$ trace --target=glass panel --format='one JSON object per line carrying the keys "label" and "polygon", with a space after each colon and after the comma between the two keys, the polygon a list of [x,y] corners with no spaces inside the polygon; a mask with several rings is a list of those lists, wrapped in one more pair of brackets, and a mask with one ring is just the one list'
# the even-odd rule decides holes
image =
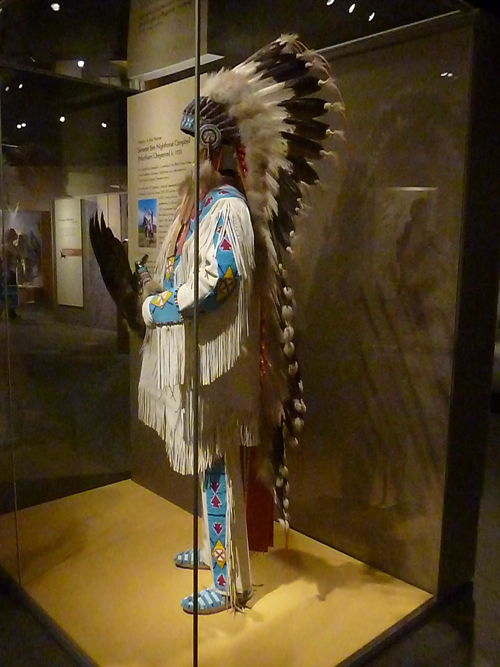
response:
{"label": "glass panel", "polygon": [[[128,477],[129,473],[129,365],[127,332],[105,288],[90,246],[87,223],[92,214],[104,212],[119,238],[126,226],[126,96],[110,87],[48,76],[17,68],[1,69],[4,103],[2,107],[4,200],[4,225],[16,248],[15,287],[17,302],[9,320],[9,350],[12,374],[13,420],[18,508],[23,509]],[[21,512],[19,525],[21,573],[23,581],[33,577],[31,551],[29,515]],[[55,536],[46,531],[47,544],[36,546],[48,548]]]}
{"label": "glass panel", "polygon": [[[89,82],[104,82],[127,87],[127,35],[129,19],[129,0],[115,0],[104,3],[99,0],[67,0],[57,3],[34,0],[17,0],[4,3],[2,21],[2,39],[0,43],[0,55],[3,60],[26,68],[74,77]],[[209,3],[209,16],[215,19],[209,23],[209,44],[211,52],[225,55],[229,62],[238,62],[281,33],[298,32],[304,41],[318,49],[364,37],[455,11],[471,11],[470,4],[461,0],[420,0],[416,2],[403,2],[399,0],[372,0],[368,3],[351,0],[275,0],[272,13],[264,0],[225,0],[222,11],[220,2]],[[163,10],[176,3],[157,4],[153,8]],[[79,67],[78,62],[83,61],[85,66]],[[185,22],[181,27],[187,29]]]}
{"label": "glass panel", "polygon": [[309,408],[303,453],[295,456],[290,466],[294,491],[294,526],[316,537],[429,591],[436,591],[438,572],[451,383],[469,93],[470,31],[457,30],[342,58],[332,54],[332,67],[346,102],[349,155],[337,210],[305,234],[301,249],[308,258],[300,288],[306,298],[300,328],[305,343],[301,348]]}
{"label": "glass panel", "polygon": [[225,0],[224,12],[217,12],[217,3],[213,7],[213,13],[217,18],[212,27],[210,51],[224,54],[231,63],[237,63],[281,34],[297,33],[306,44],[320,49],[362,38],[460,10],[466,12],[471,10],[471,6],[461,0],[420,0],[416,2],[406,2],[399,0],[372,0],[365,2],[350,0],[274,0],[272,13],[262,0],[250,0],[243,5],[239,0]]}
{"label": "glass panel", "polygon": [[13,456],[16,436],[22,410],[22,397],[18,386],[17,362],[10,343],[13,330],[11,319],[16,313],[17,292],[11,270],[15,261],[13,256],[15,252],[14,240],[9,232],[6,221],[7,215],[2,209],[5,201],[3,183],[0,181],[0,237],[1,241],[0,250],[0,567],[17,580],[19,576],[18,561],[14,462]]}
{"label": "glass panel", "polygon": [[[3,4],[0,10],[2,122],[2,225],[14,240],[17,256],[10,288],[18,301],[9,321],[1,319],[1,358],[2,512],[12,512],[13,502],[11,445],[14,444],[19,508],[25,508],[128,475],[128,337],[101,282],[95,260],[90,256],[86,217],[100,205],[108,213],[107,196],[120,199],[119,211],[126,217],[126,101],[119,88],[128,86],[125,67],[128,3],[41,3],[31,0],[21,0]],[[74,198],[73,212],[82,224],[79,243],[67,243],[70,220],[61,223],[60,245],[57,249],[53,214],[56,201],[67,202]],[[29,526],[20,525],[24,578],[29,577],[29,555],[36,546],[29,543]],[[58,293],[58,273],[72,284],[69,290],[80,294],[78,305],[66,305],[66,295]],[[3,543],[13,552],[14,515],[8,514],[9,525],[2,530]],[[17,576],[17,560],[9,552],[7,570]],[[91,194],[91,206],[84,198]],[[107,414],[96,419],[102,409]]]}
{"label": "glass panel", "polygon": [[[6,342],[5,373],[11,368],[4,406],[15,450],[22,583],[53,618],[100,664],[162,660],[175,654],[181,664],[191,664],[191,626],[179,610],[179,600],[192,592],[191,578],[176,574],[171,556],[190,545],[192,519],[178,505],[190,506],[191,479],[174,474],[167,463],[164,441],[137,421],[137,385],[140,361],[138,341],[130,338],[104,287],[89,243],[88,218],[100,212],[123,241],[129,229],[147,239],[138,202],[158,198],[174,185],[157,169],[158,182],[148,191],[152,170],[133,194],[130,226],[127,219],[126,98],[131,92],[104,83],[124,84],[123,5],[118,13],[99,2],[61,2],[60,26],[50,5],[19,0],[3,10],[3,58],[17,61],[2,68],[3,190],[4,227],[15,230],[19,259],[16,267],[17,315],[0,324]],[[432,591],[436,576],[450,374],[467,93],[468,34],[456,32],[334,61],[334,71],[348,107],[351,157],[346,163],[346,187],[340,189],[340,209],[333,218],[323,204],[312,227],[298,237],[300,314],[297,329],[309,411],[301,449],[290,455],[293,527],[296,531],[288,550],[281,531],[268,560],[254,559],[254,611],[261,650],[267,656],[269,628],[288,626],[309,652],[303,663],[317,662],[316,632],[342,613],[344,643],[335,641],[343,658],[361,646],[354,628],[366,610],[364,596],[349,597],[368,582],[385,598],[384,614],[375,595],[365,640],[372,639],[431,597],[424,592],[364,566],[363,560]],[[413,3],[409,15],[387,1],[373,19],[345,3],[279,2],[270,13],[257,3],[230,2],[208,27],[209,49],[237,62],[285,30],[297,30],[309,45],[319,48],[448,11],[463,3]],[[252,618],[224,614],[216,642],[211,625],[200,627],[203,658],[256,657],[246,649]],[[142,117],[144,136],[130,149],[136,160],[145,147],[159,161],[172,147],[188,160],[164,123],[163,106],[151,103]],[[444,265],[438,284],[420,264],[419,246],[431,245]],[[12,473],[6,453],[6,504],[11,544],[15,545]],[[457,125],[435,125],[442,104],[455,107]],[[15,546],[4,565],[16,575]],[[446,247],[433,246],[438,222]],[[339,547],[361,559],[356,562],[324,545]],[[289,646],[283,645],[277,662],[290,661]],[[400,603],[395,617],[388,586]],[[325,183],[333,194],[333,175],[325,171]],[[388,403],[398,405],[402,418],[389,410]],[[34,23],[48,30],[24,30]],[[348,606],[335,596],[346,593]]]}
{"label": "glass panel", "polygon": [[67,0],[59,3],[34,0],[16,0],[2,3],[2,39],[0,43],[0,56],[2,61],[27,69],[47,72],[93,83],[102,83],[128,87],[126,64],[127,35],[129,0],[113,0],[103,3],[98,0]]}

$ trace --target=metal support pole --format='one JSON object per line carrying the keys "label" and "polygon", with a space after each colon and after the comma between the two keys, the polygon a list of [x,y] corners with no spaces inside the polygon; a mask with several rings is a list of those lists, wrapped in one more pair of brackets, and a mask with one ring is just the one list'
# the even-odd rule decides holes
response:
{"label": "metal support pole", "polygon": [[19,536],[18,497],[15,443],[14,421],[13,417],[14,413],[13,384],[12,351],[11,326],[9,319],[9,296],[7,292],[7,267],[4,244],[7,230],[5,220],[5,212],[7,208],[3,164],[3,142],[3,107],[4,101],[0,93],[0,240],[1,244],[0,259],[6,269],[3,276],[1,286],[4,296],[5,322],[4,326],[6,331],[6,349],[0,353],[6,355],[7,366],[8,400],[4,410],[8,410],[7,420],[8,426],[8,439],[11,449],[10,453],[14,504],[14,518],[16,547],[17,569],[17,581],[21,581],[21,570]]}
{"label": "metal support pole", "polygon": [[199,540],[198,527],[199,507],[198,503],[199,491],[199,453],[198,449],[199,433],[199,362],[198,339],[198,309],[199,287],[199,241],[200,157],[200,82],[201,6],[200,0],[195,0],[195,132],[194,136],[195,144],[195,159],[194,166],[195,172],[194,223],[194,291],[193,344],[193,404],[193,465],[194,469],[193,492],[193,543],[194,557],[193,580],[193,666],[198,667],[198,566]]}

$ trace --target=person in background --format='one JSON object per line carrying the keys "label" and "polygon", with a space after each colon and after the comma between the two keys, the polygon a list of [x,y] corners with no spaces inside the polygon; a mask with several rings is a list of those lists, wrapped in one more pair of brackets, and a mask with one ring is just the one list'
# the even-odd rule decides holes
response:
{"label": "person in background", "polygon": [[20,251],[18,246],[19,236],[15,229],[9,228],[4,233],[1,256],[1,273],[2,287],[0,291],[2,295],[2,308],[9,319],[13,319],[19,317],[15,309],[18,305],[17,290],[17,267],[20,260]]}

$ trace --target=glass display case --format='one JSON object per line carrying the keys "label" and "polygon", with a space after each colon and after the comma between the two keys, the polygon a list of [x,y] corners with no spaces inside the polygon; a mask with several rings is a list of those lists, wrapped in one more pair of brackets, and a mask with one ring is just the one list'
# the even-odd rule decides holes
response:
{"label": "glass display case", "polygon": [[[496,49],[495,26],[461,2],[430,2],[404,11],[399,2],[387,4],[279,2],[271,14],[257,2],[201,3],[201,67],[195,69],[194,2],[111,3],[103,20],[114,32],[97,58],[102,31],[76,39],[77,6],[61,4],[59,19],[74,40],[38,58],[21,31],[15,40],[11,32],[24,16],[48,26],[59,12],[24,1],[11,3],[0,15],[7,38],[0,52],[2,279],[0,430],[0,567],[23,591],[83,664],[188,665],[218,660],[237,664],[353,664],[472,578],[497,302],[499,237],[494,224],[494,179],[486,177],[497,131],[492,111],[496,84],[486,75]],[[143,258],[152,267],[176,212],[179,185],[194,159],[194,141],[180,131],[180,117],[197,90],[195,77],[235,65],[278,34],[295,31],[328,62],[345,106],[345,136],[330,139],[331,156],[318,167],[321,186],[307,189],[307,214],[298,219],[292,257],[285,261],[297,303],[295,334],[307,408],[300,446],[287,452],[290,490],[290,533],[276,521],[267,486],[248,499],[253,595],[243,613],[223,613],[193,621],[178,602],[192,592],[193,576],[174,566],[173,556],[192,544],[193,477],[172,471],[163,439],[138,419],[142,340],[128,329],[106,289],[90,241],[89,220],[103,217],[133,263]],[[96,9],[91,1],[82,8],[92,28]],[[200,587],[210,584],[210,574],[199,571]],[[43,92],[48,103],[35,104]]]}

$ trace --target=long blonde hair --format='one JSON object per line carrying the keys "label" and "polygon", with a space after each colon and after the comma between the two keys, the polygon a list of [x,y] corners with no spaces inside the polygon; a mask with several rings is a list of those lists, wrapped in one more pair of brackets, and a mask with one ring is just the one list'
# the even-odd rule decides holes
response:
{"label": "long blonde hair", "polygon": [[[178,219],[183,225],[188,223],[194,210],[195,192],[194,165],[186,174],[179,186],[179,191],[180,201],[177,211]],[[222,184],[222,176],[217,172],[212,164],[208,159],[204,159],[201,163],[200,168],[199,189],[200,187],[200,200],[202,200],[208,192]]]}

